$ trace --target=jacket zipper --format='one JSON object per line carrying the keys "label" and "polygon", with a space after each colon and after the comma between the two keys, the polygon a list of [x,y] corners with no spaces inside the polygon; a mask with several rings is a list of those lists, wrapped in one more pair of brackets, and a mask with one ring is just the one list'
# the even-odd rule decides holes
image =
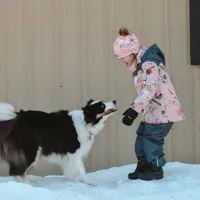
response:
{"label": "jacket zipper", "polygon": [[161,106],[162,104],[154,99],[152,99],[150,100],[154,102],[158,105]]}
{"label": "jacket zipper", "polygon": [[[151,101],[152,101],[158,105],[161,106],[162,104],[154,99],[151,99]],[[143,120],[145,123],[145,116],[147,112],[146,111],[143,115]]]}

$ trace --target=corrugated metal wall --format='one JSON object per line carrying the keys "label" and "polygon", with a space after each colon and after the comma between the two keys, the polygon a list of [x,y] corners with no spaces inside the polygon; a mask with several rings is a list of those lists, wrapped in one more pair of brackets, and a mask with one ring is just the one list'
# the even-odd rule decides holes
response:
{"label": "corrugated metal wall", "polygon": [[[126,26],[140,38],[142,44],[147,46],[155,42],[161,47],[166,54],[168,69],[186,115],[186,120],[174,126],[173,130],[166,140],[166,158],[170,161],[178,161],[196,163],[200,163],[200,104],[199,100],[200,94],[199,88],[200,84],[200,68],[189,66],[189,39],[188,0],[182,0],[100,0],[0,0],[0,99],[12,103],[19,109],[41,109],[47,111],[63,108],[72,109],[82,107],[89,98],[108,100],[113,99],[118,100],[119,111],[109,122],[94,143],[94,147],[87,160],[87,167],[89,171],[132,163],[136,161],[134,150],[135,131],[140,119],[137,119],[132,127],[126,127],[121,123],[122,113],[133,101],[136,95],[132,82],[131,74],[127,71],[125,67],[116,60],[113,54],[112,44],[118,33],[118,29],[122,26]],[[6,174],[5,165],[0,165],[0,174]],[[41,165],[38,173],[42,171],[46,174],[46,165]]]}

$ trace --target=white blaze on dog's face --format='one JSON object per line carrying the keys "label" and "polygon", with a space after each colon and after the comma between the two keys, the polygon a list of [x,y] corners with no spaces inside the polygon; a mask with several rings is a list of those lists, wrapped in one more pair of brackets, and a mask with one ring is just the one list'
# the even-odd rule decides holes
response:
{"label": "white blaze on dog's face", "polygon": [[116,108],[116,104],[117,102],[115,100],[107,102],[104,102],[100,100],[95,100],[95,101],[91,99],[91,100],[88,101],[87,104],[83,109],[84,110],[85,118],[87,123],[92,123],[93,125],[103,121],[106,121],[106,119],[115,113],[117,109]]}

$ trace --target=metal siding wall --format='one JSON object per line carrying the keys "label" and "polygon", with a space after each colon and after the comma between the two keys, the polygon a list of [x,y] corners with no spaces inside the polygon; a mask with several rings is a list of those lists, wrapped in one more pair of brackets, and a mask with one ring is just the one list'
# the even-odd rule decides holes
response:
{"label": "metal siding wall", "polygon": [[[113,56],[113,42],[116,37],[121,26],[126,26],[140,38],[142,44],[147,46],[155,42],[164,50],[167,60],[167,67],[179,97],[187,118],[184,122],[177,124],[166,139],[166,158],[170,161],[179,161],[193,163],[200,163],[200,132],[199,123],[200,117],[199,88],[200,69],[189,66],[188,49],[188,0],[126,0],[122,1],[118,0],[103,1],[89,0],[0,0],[0,99],[14,104],[17,109],[41,109],[47,111],[63,108],[72,109],[82,107],[89,98],[108,100],[117,99],[119,108],[118,113],[110,119],[104,130],[97,136],[91,153],[86,161],[87,170],[92,171],[113,166],[117,166],[136,162],[134,151],[135,132],[141,118],[137,119],[132,127],[127,127],[121,124],[122,113],[132,102],[136,96],[131,75],[119,61]],[[60,174],[58,168],[53,168],[42,163],[35,173],[44,174],[53,171]],[[0,166],[0,174],[8,174],[4,164]]]}

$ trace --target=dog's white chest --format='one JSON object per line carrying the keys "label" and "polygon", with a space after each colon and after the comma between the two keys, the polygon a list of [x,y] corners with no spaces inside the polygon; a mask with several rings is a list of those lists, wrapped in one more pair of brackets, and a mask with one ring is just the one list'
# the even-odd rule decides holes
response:
{"label": "dog's white chest", "polygon": [[80,144],[81,145],[79,149],[77,150],[77,154],[79,154],[80,158],[81,159],[86,156],[87,156],[87,155],[91,149],[94,141],[94,136],[87,136],[83,139],[84,138],[79,138]]}

